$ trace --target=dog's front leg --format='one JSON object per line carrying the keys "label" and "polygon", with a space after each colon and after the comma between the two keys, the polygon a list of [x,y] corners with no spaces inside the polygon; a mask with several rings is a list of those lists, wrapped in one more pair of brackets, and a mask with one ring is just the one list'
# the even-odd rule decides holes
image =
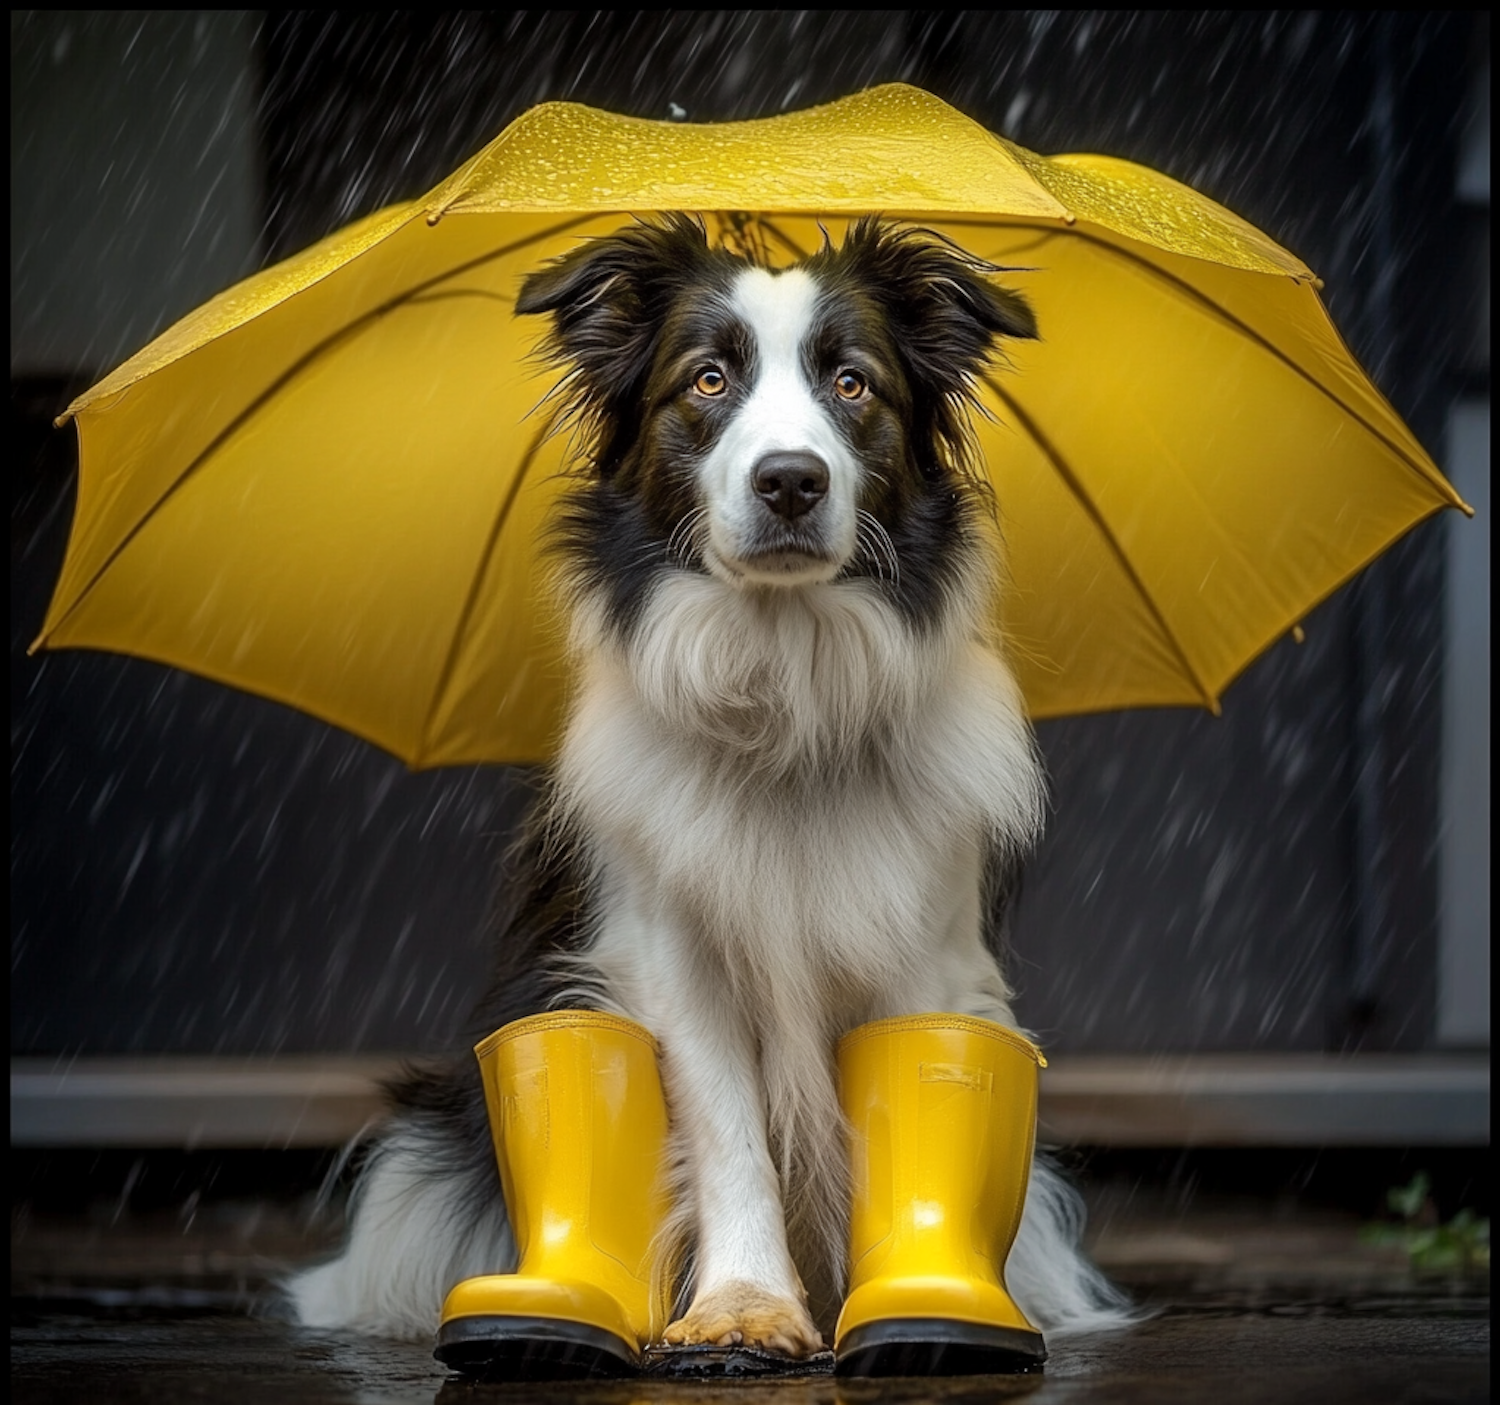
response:
{"label": "dog's front leg", "polygon": [[807,1310],[802,1286],[789,1251],[779,1181],[768,1147],[765,1104],[753,1039],[742,1014],[715,989],[714,979],[684,979],[680,970],[675,983],[666,983],[653,1026],[663,1046],[665,1084],[685,1196],[690,1200],[695,1230],[693,1297],[687,1312],[667,1328],[664,1340],[675,1345],[702,1343],[755,1345],[799,1357],[822,1350],[823,1342]]}

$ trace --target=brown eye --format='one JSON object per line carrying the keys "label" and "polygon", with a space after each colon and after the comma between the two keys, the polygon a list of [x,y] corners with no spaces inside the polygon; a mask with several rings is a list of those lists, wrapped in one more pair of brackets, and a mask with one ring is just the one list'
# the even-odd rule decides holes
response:
{"label": "brown eye", "polygon": [[834,387],[839,397],[851,401],[861,399],[867,392],[867,383],[863,376],[852,370],[844,370],[835,378]]}
{"label": "brown eye", "polygon": [[727,379],[722,371],[716,367],[707,367],[699,372],[694,382],[694,388],[699,394],[709,397],[714,397],[723,393],[727,388]]}

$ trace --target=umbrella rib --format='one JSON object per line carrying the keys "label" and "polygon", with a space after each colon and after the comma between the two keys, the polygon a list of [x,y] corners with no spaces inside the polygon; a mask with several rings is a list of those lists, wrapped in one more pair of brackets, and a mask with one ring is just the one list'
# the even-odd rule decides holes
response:
{"label": "umbrella rib", "polygon": [[431,731],[456,669],[459,653],[498,542],[513,509],[521,488],[543,444],[549,436],[551,427],[544,423],[532,439],[501,503],[476,566],[433,692],[421,738],[421,755],[425,755],[429,745]]}
{"label": "umbrella rib", "polygon": [[[416,294],[409,299],[409,303],[429,304],[449,300],[476,299],[493,301],[509,307],[514,305],[515,299],[505,297],[487,289],[471,288],[439,289]],[[456,270],[462,272],[468,270]]]}
{"label": "umbrella rib", "polygon": [[596,217],[592,214],[579,216],[474,258],[429,279],[376,306],[309,349],[235,415],[185,467],[145,513],[119,540],[87,581],[75,594],[67,610],[29,647],[32,652],[69,619],[119,557],[155,515],[239,429],[290,382],[343,341],[398,308],[418,300],[444,282],[534,243],[549,239]]}
{"label": "umbrella rib", "polygon": [[1103,539],[1120,568],[1131,582],[1184,673],[1196,686],[1206,707],[1216,715],[1221,711],[1217,697],[1195,667],[1096,503],[1065,458],[1030,415],[990,376],[984,376],[984,383],[997,398],[1041,451],[1072,493]]}
{"label": "umbrella rib", "polygon": [[770,219],[762,215],[757,218],[766,231],[771,235],[789,252],[798,260],[805,260],[810,256],[787,234]]}
{"label": "umbrella rib", "polygon": [[[1204,308],[1278,360],[1300,379],[1322,394],[1381,443],[1412,472],[1434,489],[1440,489],[1440,484],[1424,466],[1356,409],[1348,404],[1328,386],[1311,374],[1271,341],[1237,316],[1185,280],[1141,257],[1119,247],[1084,234],[1085,238],[1120,257],[1145,268],[1154,276],[1170,285]],[[1351,364],[1357,367],[1359,363],[1349,350],[1330,318],[1329,324]],[[1456,507],[1460,502],[1450,488],[1444,495]],[[1371,387],[1380,393],[1371,380]]]}
{"label": "umbrella rib", "polygon": [[[1143,270],[1149,275],[1167,284],[1279,361],[1296,376],[1329,400],[1385,447],[1410,471],[1443,497],[1447,503],[1472,516],[1474,510],[1463,502],[1441,476],[1437,476],[1385,433],[1261,333],[1190,283],[1142,256],[1075,227],[1067,231],[1044,231],[1049,237],[1083,240]],[[1330,318],[1329,326],[1352,365],[1360,366]],[[948,220],[952,225],[986,227],[975,222]]]}

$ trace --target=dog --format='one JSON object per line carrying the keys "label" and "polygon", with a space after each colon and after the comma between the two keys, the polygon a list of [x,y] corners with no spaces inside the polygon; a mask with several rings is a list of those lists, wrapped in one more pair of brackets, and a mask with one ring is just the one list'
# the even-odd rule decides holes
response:
{"label": "dog", "polygon": [[[795,1356],[817,1352],[840,1297],[849,1201],[847,1153],[831,1051],[842,1033],[873,1019],[940,1010],[1016,1025],[1000,957],[1007,903],[1045,815],[1044,774],[1019,692],[989,625],[1000,560],[992,496],[977,468],[970,422],[978,379],[1008,340],[1038,335],[1031,307],[986,265],[934,234],[872,218],[783,272],[713,245],[698,221],[678,215],[594,239],[526,278],[516,312],[550,318],[542,353],[562,370],[556,400],[581,460],[555,529],[578,685],[560,754],[544,784],[510,886],[523,895],[498,938],[498,973],[475,1018],[475,1036],[548,1008],[585,1007],[628,1016],[657,1036],[672,1123],[673,1227],[689,1258],[668,1342],[741,1341]],[[476,1063],[412,1071],[394,1087],[394,1116],[363,1171],[343,1252],[290,1283],[303,1324],[396,1336],[430,1336],[446,1291],[458,1280],[515,1266]],[[1124,1302],[1080,1251],[1081,1202],[1051,1163],[1037,1159],[1006,1277],[1026,1316],[1047,1333],[1120,1324]]]}

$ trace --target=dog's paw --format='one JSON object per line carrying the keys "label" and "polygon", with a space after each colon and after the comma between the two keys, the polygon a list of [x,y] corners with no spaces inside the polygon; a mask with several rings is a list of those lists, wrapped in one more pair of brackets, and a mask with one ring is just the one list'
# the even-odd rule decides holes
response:
{"label": "dog's paw", "polygon": [[794,1299],[776,1295],[748,1282],[730,1281],[696,1298],[686,1315],[669,1325],[662,1338],[670,1346],[705,1344],[721,1346],[753,1346],[798,1358],[810,1356],[824,1349],[822,1338],[803,1305]]}

